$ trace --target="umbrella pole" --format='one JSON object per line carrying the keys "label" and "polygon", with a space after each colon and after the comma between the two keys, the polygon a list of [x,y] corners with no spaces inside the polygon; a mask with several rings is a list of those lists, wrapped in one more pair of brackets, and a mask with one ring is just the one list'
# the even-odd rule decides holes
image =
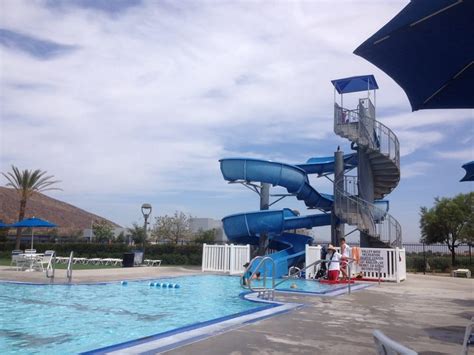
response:
{"label": "umbrella pole", "polygon": [[33,229],[34,229],[32,226],[31,244],[31,249],[33,249],[33,244],[34,236],[33,232],[34,234]]}

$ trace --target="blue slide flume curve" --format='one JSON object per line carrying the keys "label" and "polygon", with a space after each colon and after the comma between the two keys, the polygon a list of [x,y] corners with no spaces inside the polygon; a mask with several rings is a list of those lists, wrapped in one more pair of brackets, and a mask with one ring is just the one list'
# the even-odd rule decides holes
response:
{"label": "blue slide flume curve", "polygon": [[[220,160],[221,171],[225,180],[232,182],[240,181],[245,182],[261,182],[283,187],[291,194],[295,195],[297,199],[304,201],[307,207],[319,209],[327,213],[305,216],[297,216],[291,209],[249,212],[228,216],[223,219],[224,230],[229,240],[233,242],[258,245],[260,235],[265,232],[269,237],[269,247],[278,251],[270,255],[276,263],[276,276],[280,277],[288,272],[288,268],[296,264],[305,253],[305,245],[311,242],[312,238],[308,236],[285,231],[328,225],[332,224],[329,212],[333,204],[333,196],[319,192],[311,186],[307,174],[316,174],[320,175],[331,173],[334,168],[334,157],[312,158],[306,163],[297,166],[283,163],[257,159],[241,158],[230,158]],[[345,169],[351,169],[358,163],[355,153],[344,156]]]}

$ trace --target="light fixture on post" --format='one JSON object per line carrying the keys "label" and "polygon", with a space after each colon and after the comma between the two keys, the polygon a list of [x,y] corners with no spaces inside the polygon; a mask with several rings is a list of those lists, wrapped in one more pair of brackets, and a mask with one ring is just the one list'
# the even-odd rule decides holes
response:
{"label": "light fixture on post", "polygon": [[141,211],[143,215],[144,219],[144,236],[142,248],[143,248],[143,257],[144,259],[145,245],[147,237],[147,230],[148,218],[151,214],[152,210],[152,206],[150,204],[146,203],[143,203],[141,207]]}

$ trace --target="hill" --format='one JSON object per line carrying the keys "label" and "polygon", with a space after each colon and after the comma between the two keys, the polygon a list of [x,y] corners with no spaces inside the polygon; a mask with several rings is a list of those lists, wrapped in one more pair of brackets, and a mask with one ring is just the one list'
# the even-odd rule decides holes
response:
{"label": "hill", "polygon": [[[108,222],[115,227],[120,227],[119,225],[104,218],[86,211],[64,202],[52,198],[40,193],[35,193],[28,201],[26,211],[25,218],[36,217],[44,219],[57,225],[60,233],[65,233],[80,230],[87,228],[91,228],[92,221],[96,221],[103,220]],[[20,203],[18,195],[15,190],[10,188],[0,187],[0,220],[8,224],[13,223],[18,221],[19,203]]]}

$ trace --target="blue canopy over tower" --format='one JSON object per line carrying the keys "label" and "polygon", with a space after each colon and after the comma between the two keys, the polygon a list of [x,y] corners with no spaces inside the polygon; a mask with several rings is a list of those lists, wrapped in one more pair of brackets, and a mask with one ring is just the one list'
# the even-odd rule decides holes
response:
{"label": "blue canopy over tower", "polygon": [[372,75],[364,75],[360,76],[356,76],[334,80],[331,81],[336,90],[340,94],[358,92],[368,90],[375,90],[379,88],[374,76]]}

